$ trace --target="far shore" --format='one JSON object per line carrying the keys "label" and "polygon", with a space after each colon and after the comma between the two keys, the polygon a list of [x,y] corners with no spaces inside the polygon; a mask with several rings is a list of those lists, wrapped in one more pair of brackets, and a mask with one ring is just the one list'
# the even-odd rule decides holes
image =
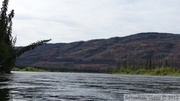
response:
{"label": "far shore", "polygon": [[[111,73],[105,73],[108,74],[113,74],[128,75],[140,75],[155,76],[178,76],[176,77],[180,76],[180,71],[174,70],[168,67],[159,67],[151,70],[145,69],[141,69],[135,70],[128,68],[125,69],[125,68],[117,70],[115,70]],[[32,67],[27,67],[22,69],[18,68],[13,68],[12,71],[27,72],[62,72],[60,71],[50,71],[36,68]],[[66,72],[69,73],[92,73],[90,72]],[[98,74],[103,74],[101,73],[100,73]]]}

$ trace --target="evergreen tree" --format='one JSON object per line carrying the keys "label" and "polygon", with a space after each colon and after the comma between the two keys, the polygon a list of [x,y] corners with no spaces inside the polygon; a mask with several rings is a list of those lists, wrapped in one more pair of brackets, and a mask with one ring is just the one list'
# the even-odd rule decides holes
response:
{"label": "evergreen tree", "polygon": [[8,14],[7,15],[8,8],[8,4],[9,0],[4,0],[2,4],[2,7],[0,13],[0,72],[10,73],[11,69],[14,67],[16,58],[17,57],[21,55],[27,51],[34,49],[38,46],[42,45],[42,44],[50,41],[52,39],[46,40],[44,40],[36,42],[25,47],[24,47],[17,49],[15,47],[16,39],[17,38],[12,36],[12,19],[14,16],[14,10],[13,10]]}

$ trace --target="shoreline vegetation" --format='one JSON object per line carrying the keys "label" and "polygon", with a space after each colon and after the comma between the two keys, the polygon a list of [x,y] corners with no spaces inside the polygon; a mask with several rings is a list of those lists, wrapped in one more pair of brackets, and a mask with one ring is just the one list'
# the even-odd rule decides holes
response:
{"label": "shoreline vegetation", "polygon": [[137,75],[145,75],[160,76],[180,76],[180,70],[176,70],[170,67],[157,67],[153,69],[139,68],[140,69],[125,68],[121,68],[113,71],[114,74],[122,74]]}
{"label": "shoreline vegetation", "polygon": [[[133,69],[129,67],[130,68],[123,68],[117,69],[112,71],[111,74],[121,74],[136,75],[145,75],[160,76],[180,76],[180,70],[174,70],[173,68],[169,67],[157,67],[153,69],[140,68],[138,69]],[[13,71],[17,71],[26,72],[24,71],[33,72],[52,72],[54,71],[50,71],[46,70],[33,67],[31,67],[19,68],[15,67],[11,70]]]}
{"label": "shoreline vegetation", "polygon": [[22,69],[20,68],[15,67],[11,70],[14,71],[19,71],[23,72],[27,71],[32,72],[50,72],[46,70],[45,70],[32,67],[26,67]]}

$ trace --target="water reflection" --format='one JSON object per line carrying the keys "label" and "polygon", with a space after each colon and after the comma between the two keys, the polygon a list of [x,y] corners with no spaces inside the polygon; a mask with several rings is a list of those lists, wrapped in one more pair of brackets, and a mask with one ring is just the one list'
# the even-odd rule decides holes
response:
{"label": "water reflection", "polygon": [[10,76],[9,78],[10,74],[0,74],[0,101],[9,101],[10,99],[10,95],[9,97],[10,93],[9,95],[10,89],[6,88],[6,86],[8,86],[10,80]]}

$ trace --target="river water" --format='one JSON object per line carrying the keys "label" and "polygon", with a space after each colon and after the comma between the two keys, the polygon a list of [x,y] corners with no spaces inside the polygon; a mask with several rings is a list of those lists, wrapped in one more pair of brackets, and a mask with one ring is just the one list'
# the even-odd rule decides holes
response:
{"label": "river water", "polygon": [[160,94],[164,93],[169,94],[180,94],[180,77],[164,76],[166,77],[156,76],[146,76],[124,75],[107,74],[73,73],[64,73],[58,72],[60,73],[48,72],[14,72],[11,74],[0,74],[0,101],[123,101],[123,94],[146,93],[151,93],[155,94],[160,93]]}

